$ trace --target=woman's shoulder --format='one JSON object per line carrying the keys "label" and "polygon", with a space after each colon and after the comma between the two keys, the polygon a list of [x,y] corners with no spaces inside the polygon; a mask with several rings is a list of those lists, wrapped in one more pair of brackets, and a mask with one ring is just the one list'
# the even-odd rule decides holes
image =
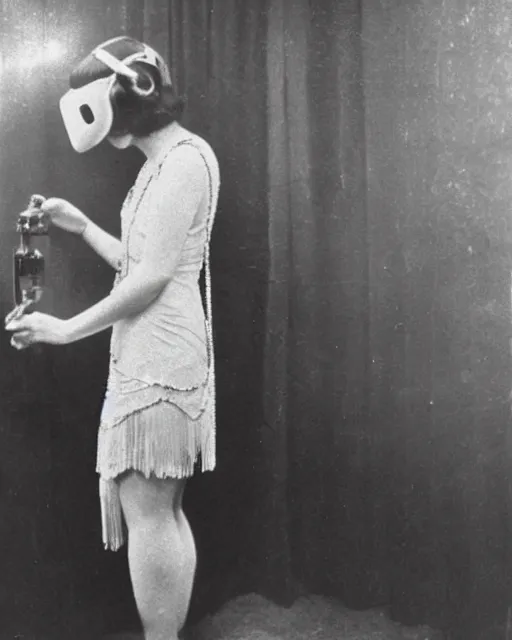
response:
{"label": "woman's shoulder", "polygon": [[212,147],[207,140],[196,134],[190,134],[183,137],[169,152],[163,159],[161,164],[159,173],[165,176],[180,170],[185,171],[187,174],[204,175],[205,171],[218,175],[218,161],[215,153]]}
{"label": "woman's shoulder", "polygon": [[216,155],[210,143],[204,138],[197,134],[190,134],[184,138],[179,145],[179,151],[181,152],[188,153],[189,158],[195,156],[195,158],[202,157],[203,161],[211,162],[212,161],[217,162]]}

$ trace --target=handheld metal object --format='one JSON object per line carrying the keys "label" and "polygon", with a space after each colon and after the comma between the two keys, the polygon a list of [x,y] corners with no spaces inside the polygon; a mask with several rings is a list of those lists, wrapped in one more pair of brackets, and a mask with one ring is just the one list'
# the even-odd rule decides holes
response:
{"label": "handheld metal object", "polygon": [[43,294],[45,270],[45,262],[44,257],[40,250],[33,246],[33,237],[38,236],[47,236],[49,231],[49,216],[42,211],[41,207],[45,200],[44,196],[33,195],[26,210],[19,214],[16,228],[20,235],[20,243],[14,254],[14,300],[16,307],[14,316],[19,317],[40,300]]}

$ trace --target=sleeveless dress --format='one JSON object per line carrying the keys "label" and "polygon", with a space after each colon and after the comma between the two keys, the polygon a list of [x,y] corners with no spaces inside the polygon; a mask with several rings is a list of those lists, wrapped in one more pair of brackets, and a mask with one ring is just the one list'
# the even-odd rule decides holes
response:
{"label": "sleeveless dress", "polygon": [[[215,469],[215,385],[209,248],[220,183],[217,160],[210,146],[196,135],[173,144],[155,159],[144,164],[126,198],[121,211],[122,260],[114,284],[114,289],[144,257],[145,252],[158,251],[165,253],[166,239],[173,233],[171,212],[179,193],[169,195],[169,184],[175,176],[187,175],[187,195],[192,194],[195,211],[187,211],[187,219],[192,215],[194,219],[172,271],[172,278],[161,294],[141,313],[116,323],[112,331],[109,376],[98,435],[97,470],[99,477],[103,543],[106,549],[116,550],[124,543],[122,515],[116,478],[126,470],[136,470],[147,476],[183,478],[192,476],[197,462],[201,458],[201,472]],[[204,268],[206,305],[201,297],[200,276]],[[147,246],[150,229],[159,247]],[[197,170],[186,172],[191,162]]]}

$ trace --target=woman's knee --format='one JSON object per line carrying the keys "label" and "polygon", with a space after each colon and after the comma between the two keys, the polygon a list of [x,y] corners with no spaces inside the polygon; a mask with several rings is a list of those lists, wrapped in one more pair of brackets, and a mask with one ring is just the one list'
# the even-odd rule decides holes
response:
{"label": "woman's knee", "polygon": [[147,518],[156,519],[174,517],[178,515],[181,509],[182,494],[186,483],[186,479],[167,478],[163,479],[153,476],[147,477],[137,471],[128,471],[118,478],[121,503],[128,527],[133,523]]}

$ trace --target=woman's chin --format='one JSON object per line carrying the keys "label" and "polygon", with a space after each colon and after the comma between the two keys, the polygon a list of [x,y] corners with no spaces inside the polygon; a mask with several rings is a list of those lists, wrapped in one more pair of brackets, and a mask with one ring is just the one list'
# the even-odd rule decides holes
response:
{"label": "woman's chin", "polygon": [[129,134],[117,136],[108,136],[107,139],[110,144],[117,149],[122,150],[126,149],[131,146],[133,140],[133,136]]}

